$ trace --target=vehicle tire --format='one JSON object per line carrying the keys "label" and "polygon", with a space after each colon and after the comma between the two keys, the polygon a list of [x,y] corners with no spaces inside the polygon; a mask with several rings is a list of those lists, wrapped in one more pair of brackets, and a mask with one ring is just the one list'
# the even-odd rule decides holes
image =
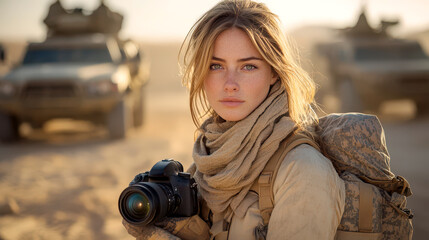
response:
{"label": "vehicle tire", "polygon": [[340,82],[338,87],[340,104],[340,112],[361,112],[364,110],[362,101],[356,90],[354,85],[352,81],[348,79]]}
{"label": "vehicle tire", "polygon": [[415,103],[416,105],[417,115],[421,116],[428,115],[429,115],[429,102],[417,101]]}
{"label": "vehicle tire", "polygon": [[17,141],[19,138],[19,123],[16,118],[7,114],[0,112],[0,141],[3,142],[10,142]]}
{"label": "vehicle tire", "polygon": [[30,125],[32,129],[43,129],[45,124],[45,122],[31,122]]}
{"label": "vehicle tire", "polygon": [[134,102],[133,109],[133,126],[137,128],[138,127],[142,126],[144,122],[144,93],[143,88],[142,88],[139,93]]}
{"label": "vehicle tire", "polygon": [[107,116],[107,129],[109,133],[109,137],[113,139],[118,139],[125,138],[128,127],[128,123],[129,121],[127,111],[126,101],[123,98],[112,110]]}

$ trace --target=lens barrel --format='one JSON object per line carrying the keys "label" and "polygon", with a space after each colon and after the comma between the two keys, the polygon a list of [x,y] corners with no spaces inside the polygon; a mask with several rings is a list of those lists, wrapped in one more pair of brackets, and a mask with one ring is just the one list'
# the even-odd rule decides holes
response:
{"label": "lens barrel", "polygon": [[176,207],[176,200],[173,191],[169,185],[157,183],[145,182],[139,182],[128,187],[121,193],[118,204],[119,206],[119,210],[123,218],[128,222],[134,225],[148,225],[163,217],[172,213]]}

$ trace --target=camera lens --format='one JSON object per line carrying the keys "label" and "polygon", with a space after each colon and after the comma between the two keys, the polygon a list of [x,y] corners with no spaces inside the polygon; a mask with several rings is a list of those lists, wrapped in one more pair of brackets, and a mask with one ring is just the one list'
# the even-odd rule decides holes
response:
{"label": "camera lens", "polygon": [[150,206],[151,208],[148,198],[147,200],[147,196],[140,193],[132,193],[126,201],[127,209],[129,209],[130,213],[135,216],[141,216],[146,217],[150,211]]}
{"label": "camera lens", "polygon": [[147,225],[169,214],[173,213],[176,208],[176,200],[173,192],[170,186],[165,184],[158,184],[147,182],[141,182],[130,186],[121,193],[118,204],[119,206],[119,210],[123,218],[128,222],[134,225]]}

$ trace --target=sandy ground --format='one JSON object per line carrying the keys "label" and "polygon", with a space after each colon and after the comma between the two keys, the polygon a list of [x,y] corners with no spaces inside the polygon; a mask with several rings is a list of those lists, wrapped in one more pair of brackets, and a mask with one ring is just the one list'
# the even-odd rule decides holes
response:
{"label": "sandy ground", "polygon": [[[23,140],[15,144],[0,144],[0,202],[4,203],[10,201],[20,207],[19,211],[13,214],[0,214],[0,239],[132,239],[123,228],[117,206],[118,196],[135,174],[141,171],[149,170],[154,163],[165,158],[173,158],[182,162],[186,169],[191,163],[191,154],[194,135],[194,127],[189,113],[186,90],[181,86],[177,73],[177,45],[169,46],[155,46],[147,43],[145,50],[152,63],[152,79],[148,86],[145,124],[142,128],[132,131],[126,140],[111,141],[107,139],[106,131],[84,122],[77,122],[65,120],[51,122],[41,131],[33,131],[25,126],[21,129],[25,135]],[[429,213],[427,205],[429,204],[428,176],[429,164],[429,117],[413,118],[413,105],[401,102],[386,105],[382,118],[392,159],[391,165],[394,172],[407,178],[413,187],[414,194],[409,201],[409,206],[415,213],[414,223],[415,229],[414,239],[425,239],[429,234]]]}

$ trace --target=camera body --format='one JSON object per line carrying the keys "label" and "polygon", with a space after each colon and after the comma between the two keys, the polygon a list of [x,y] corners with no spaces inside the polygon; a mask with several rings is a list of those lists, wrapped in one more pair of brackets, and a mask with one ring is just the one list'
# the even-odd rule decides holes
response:
{"label": "camera body", "polygon": [[154,222],[159,219],[166,216],[171,217],[187,217],[192,216],[198,213],[197,185],[189,173],[183,172],[183,167],[180,162],[170,159],[166,159],[156,163],[151,170],[137,175],[126,189],[121,194],[119,198],[119,209],[122,216],[127,222],[136,225],[146,225]]}

